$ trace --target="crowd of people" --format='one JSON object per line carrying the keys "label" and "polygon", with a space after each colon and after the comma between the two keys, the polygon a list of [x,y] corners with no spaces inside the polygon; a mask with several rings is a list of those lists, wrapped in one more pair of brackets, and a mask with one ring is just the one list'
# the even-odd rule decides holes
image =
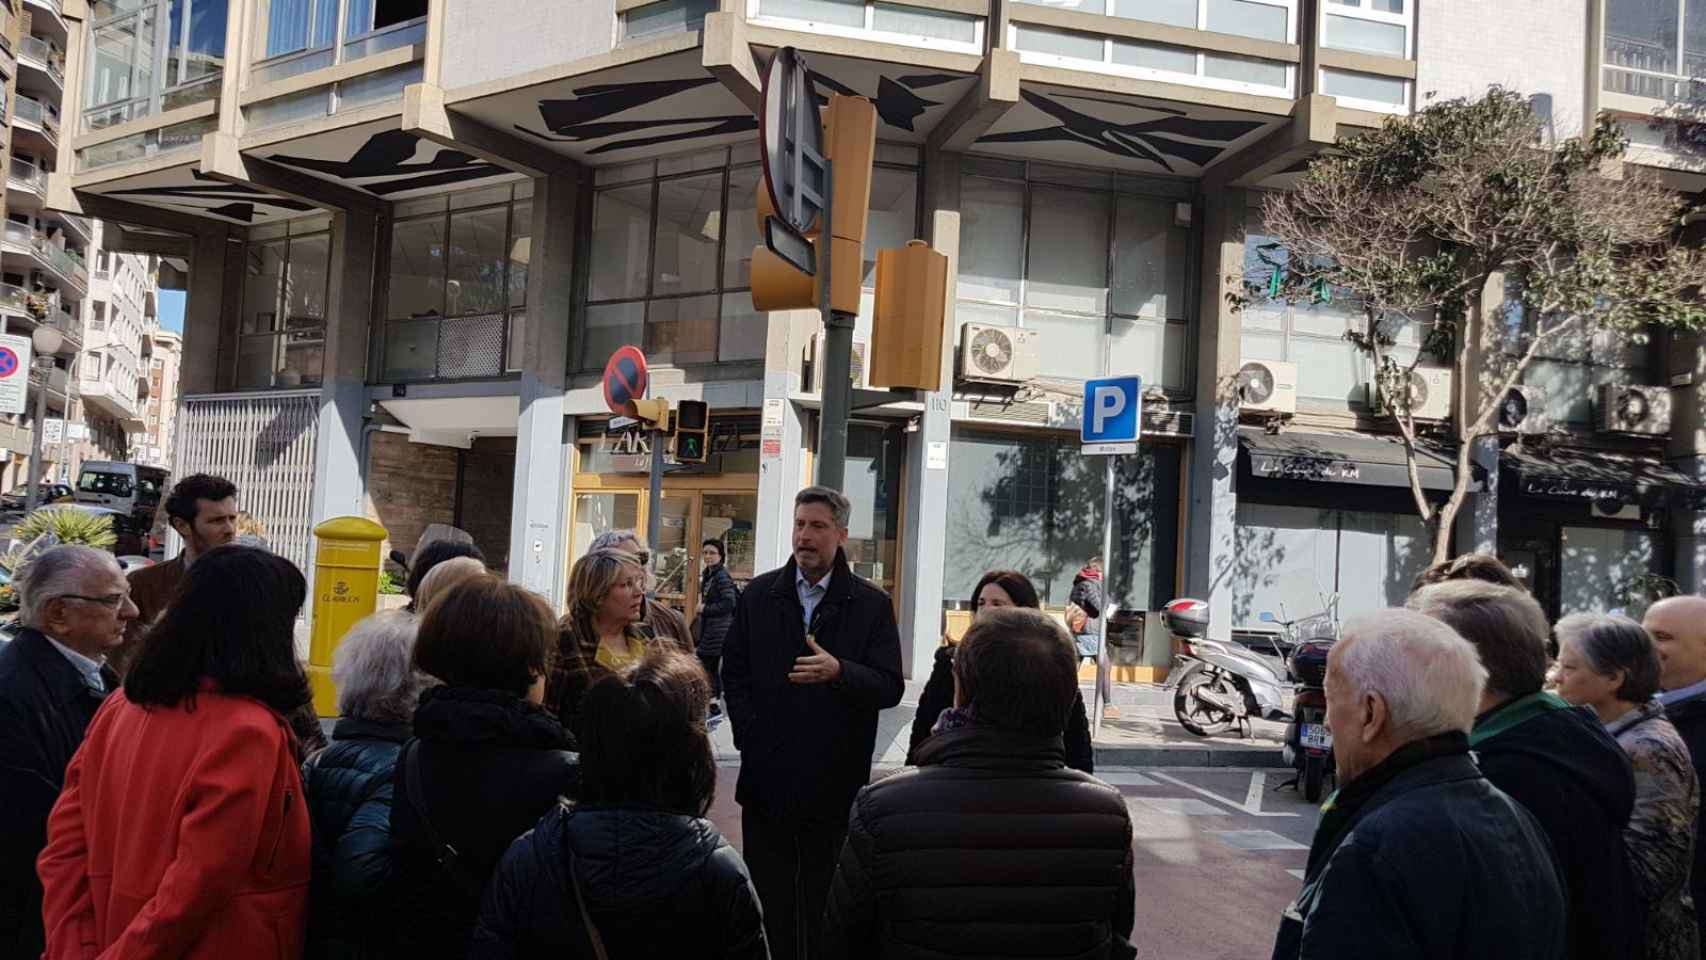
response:
{"label": "crowd of people", "polygon": [[[1036,587],[1018,571],[990,571],[974,588],[970,629],[938,651],[920,702],[905,769],[871,783],[879,714],[903,695],[900,637],[888,596],[852,572],[844,550],[852,504],[838,491],[812,486],[796,496],[790,560],[738,587],[717,539],[702,544],[701,602],[690,621],[648,595],[646,544],[631,530],[607,533],[573,564],[563,618],[542,597],[490,573],[473,545],[439,540],[419,549],[409,572],[410,607],[369,616],[341,641],[333,669],[339,718],[323,738],[293,634],[308,587],[295,565],[239,538],[235,487],[216,477],[181,480],[165,507],[186,548],[176,560],[126,577],[109,554],[75,545],[49,548],[19,574],[24,630],[0,652],[0,809],[11,815],[0,851],[0,956],[63,958],[506,958],[1131,957],[1136,888],[1132,824],[1122,793],[1096,778],[1078,670],[1087,623],[1107,606],[1098,564],[1081,571],[1064,623],[1041,612]],[[1280,918],[1273,957],[1683,958],[1700,956],[1700,760],[1706,757],[1706,599],[1680,596],[1653,605],[1643,620],[1576,614],[1555,624],[1496,559],[1470,556],[1424,573],[1406,607],[1352,619],[1331,651],[1326,689],[1340,788],[1325,804],[1298,895]],[[722,712],[739,751],[740,851],[707,819],[719,778],[708,729]]]}

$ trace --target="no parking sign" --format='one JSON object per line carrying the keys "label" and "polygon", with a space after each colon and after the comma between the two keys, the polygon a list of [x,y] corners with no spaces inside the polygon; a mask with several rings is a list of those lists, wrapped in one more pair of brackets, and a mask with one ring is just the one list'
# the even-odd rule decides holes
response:
{"label": "no parking sign", "polygon": [[0,335],[0,413],[20,414],[26,411],[28,377],[31,361],[31,340],[27,337],[12,335]]}

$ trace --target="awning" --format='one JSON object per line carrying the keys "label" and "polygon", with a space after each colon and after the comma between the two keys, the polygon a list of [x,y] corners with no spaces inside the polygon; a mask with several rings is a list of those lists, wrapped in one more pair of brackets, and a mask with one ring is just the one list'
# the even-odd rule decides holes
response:
{"label": "awning", "polygon": [[1673,505],[1696,509],[1706,504],[1706,486],[1655,457],[1596,450],[1510,448],[1502,452],[1500,465],[1514,476],[1517,492],[1527,496],[1576,501],[1605,501],[1653,506]]}
{"label": "awning", "polygon": [[[1250,470],[1256,478],[1409,487],[1405,448],[1400,438],[1351,432],[1289,431],[1271,434],[1259,427],[1240,427],[1239,442],[1248,459]],[[1450,490],[1454,487],[1455,465],[1450,453],[1427,445],[1417,445],[1417,464],[1422,487],[1429,490]],[[1485,485],[1479,477],[1472,479],[1470,490],[1479,490]]]}

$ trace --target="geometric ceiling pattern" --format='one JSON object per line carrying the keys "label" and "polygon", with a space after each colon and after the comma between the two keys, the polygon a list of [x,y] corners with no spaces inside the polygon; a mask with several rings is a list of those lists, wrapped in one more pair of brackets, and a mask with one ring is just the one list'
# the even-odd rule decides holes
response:
{"label": "geometric ceiling pattern", "polygon": [[1019,101],[976,142],[976,151],[1043,160],[1122,169],[1130,172],[1198,176],[1217,161],[1282,124],[1284,119],[1171,101],[1165,104],[1138,98],[1124,98],[1072,88],[1026,83],[1021,86]]}
{"label": "geometric ceiling pattern", "polygon": [[515,173],[471,155],[401,131],[398,118],[389,118],[247,150],[246,154],[309,175],[390,200],[406,199],[451,187],[460,188],[515,179]]}
{"label": "geometric ceiling pattern", "polygon": [[114,198],[168,209],[178,212],[211,217],[244,226],[301,216],[316,209],[313,205],[205,176],[198,170],[198,161],[118,180],[89,186],[88,192]]}

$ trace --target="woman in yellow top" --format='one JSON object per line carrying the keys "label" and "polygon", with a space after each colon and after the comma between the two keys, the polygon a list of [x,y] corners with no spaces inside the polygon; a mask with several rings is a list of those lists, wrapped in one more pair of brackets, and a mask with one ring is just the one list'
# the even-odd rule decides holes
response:
{"label": "woman in yellow top", "polygon": [[640,660],[647,651],[660,644],[674,646],[673,641],[656,639],[641,620],[645,604],[646,573],[631,554],[611,549],[591,550],[575,564],[570,575],[568,612],[560,622],[558,647],[544,703],[572,733],[580,733],[579,710],[584,692],[599,678]]}

